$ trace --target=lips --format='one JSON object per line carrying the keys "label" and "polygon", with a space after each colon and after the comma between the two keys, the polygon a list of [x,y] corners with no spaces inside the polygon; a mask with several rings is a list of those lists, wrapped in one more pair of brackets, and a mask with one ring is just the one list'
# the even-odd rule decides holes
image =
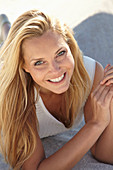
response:
{"label": "lips", "polygon": [[53,79],[47,80],[54,83],[58,83],[58,82],[62,81],[65,75],[65,73],[60,76],[60,77]]}

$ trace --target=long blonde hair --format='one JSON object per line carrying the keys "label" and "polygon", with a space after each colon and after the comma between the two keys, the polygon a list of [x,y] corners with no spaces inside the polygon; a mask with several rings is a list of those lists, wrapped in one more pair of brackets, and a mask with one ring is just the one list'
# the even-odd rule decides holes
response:
{"label": "long blonde hair", "polygon": [[66,114],[62,116],[61,120],[67,128],[71,127],[76,116],[80,109],[82,104],[87,97],[89,93],[90,89],[90,80],[85,68],[83,62],[82,54],[75,40],[71,31],[65,24],[61,24],[58,20],[50,18],[49,16],[37,10],[31,10],[18,17],[12,26],[9,33],[7,38],[3,46],[0,51],[0,61],[2,64],[0,74],[0,133],[1,131],[0,140],[1,150],[5,158],[12,168],[16,169],[20,169],[26,159],[28,159],[33,152],[36,146],[36,128],[38,127],[38,123],[36,115],[35,101],[35,97],[34,90],[35,84],[30,74],[25,72],[22,67],[24,62],[22,48],[22,42],[27,38],[42,36],[41,35],[48,30],[56,31],[63,36],[70,48],[75,61],[75,67],[68,91],[64,93],[64,98],[63,102],[66,102]]}

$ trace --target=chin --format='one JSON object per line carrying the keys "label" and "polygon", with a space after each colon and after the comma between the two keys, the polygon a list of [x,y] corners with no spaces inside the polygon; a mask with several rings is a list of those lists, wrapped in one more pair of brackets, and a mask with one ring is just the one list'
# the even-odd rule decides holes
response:
{"label": "chin", "polygon": [[61,90],[53,91],[54,93],[59,94],[65,93],[69,88],[69,86]]}

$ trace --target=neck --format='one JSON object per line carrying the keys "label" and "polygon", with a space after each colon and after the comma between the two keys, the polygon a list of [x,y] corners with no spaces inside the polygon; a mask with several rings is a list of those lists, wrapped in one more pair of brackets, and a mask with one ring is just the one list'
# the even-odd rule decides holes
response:
{"label": "neck", "polygon": [[55,94],[55,93],[52,92],[48,90],[44,89],[41,88],[39,92],[40,95],[43,96],[51,96]]}
{"label": "neck", "polygon": [[39,92],[40,96],[49,96],[47,97],[52,96],[63,96],[61,95],[65,93],[59,94],[55,93],[49,90],[42,88],[41,87]]}

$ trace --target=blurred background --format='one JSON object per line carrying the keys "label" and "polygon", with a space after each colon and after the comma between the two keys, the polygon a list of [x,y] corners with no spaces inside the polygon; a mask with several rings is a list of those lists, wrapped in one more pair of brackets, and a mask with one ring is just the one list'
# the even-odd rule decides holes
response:
{"label": "blurred background", "polygon": [[45,11],[51,15],[52,15],[59,18],[64,22],[68,24],[71,28],[73,28],[75,33],[75,37],[80,47],[84,54],[89,56],[97,60],[102,63],[103,67],[104,66],[108,63],[112,63],[113,65],[113,0],[0,0],[0,13],[4,13],[7,14],[12,24],[16,18],[21,14],[26,11],[30,9],[40,9]]}
{"label": "blurred background", "polygon": [[0,0],[0,13],[6,13],[9,17],[12,23],[20,14],[30,9],[40,9],[48,12],[51,14],[56,16],[60,18],[65,22],[71,26],[75,26],[88,17],[94,14],[94,13],[103,12],[108,12],[113,13],[113,0]]}

